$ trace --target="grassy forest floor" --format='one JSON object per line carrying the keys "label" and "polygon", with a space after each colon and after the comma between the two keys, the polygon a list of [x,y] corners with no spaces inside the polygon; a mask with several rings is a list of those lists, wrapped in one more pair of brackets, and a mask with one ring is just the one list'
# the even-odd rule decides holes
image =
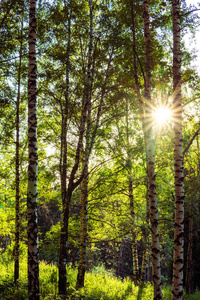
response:
{"label": "grassy forest floor", "polygon": [[[85,280],[85,288],[77,290],[75,287],[76,282],[77,270],[76,269],[68,268],[68,293],[69,297],[66,299],[83,299],[116,300],[153,300],[153,285],[147,284],[142,288],[135,286],[131,281],[127,279],[123,281],[113,276],[112,272],[105,271],[104,267],[95,267],[93,273],[87,273]],[[0,299],[5,300],[23,300],[28,299],[27,292],[27,264],[25,259],[22,260],[20,264],[20,276],[18,285],[13,285],[14,262],[6,258],[3,254],[0,260],[0,268],[1,272],[0,281]],[[40,289],[41,299],[48,300],[59,300],[57,286],[58,272],[57,267],[53,264],[48,264],[43,261],[40,264]],[[163,285],[163,299],[166,300],[171,299],[171,287]],[[184,295],[185,300],[200,300],[200,292],[196,290],[196,293],[192,295]]]}

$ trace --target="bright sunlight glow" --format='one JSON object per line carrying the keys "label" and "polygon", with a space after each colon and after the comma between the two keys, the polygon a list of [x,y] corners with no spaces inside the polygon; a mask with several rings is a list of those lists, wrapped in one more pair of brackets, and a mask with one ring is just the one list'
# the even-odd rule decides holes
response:
{"label": "bright sunlight glow", "polygon": [[158,107],[153,113],[153,118],[155,118],[154,122],[158,124],[159,125],[163,125],[169,121],[172,115],[172,111],[167,107]]}

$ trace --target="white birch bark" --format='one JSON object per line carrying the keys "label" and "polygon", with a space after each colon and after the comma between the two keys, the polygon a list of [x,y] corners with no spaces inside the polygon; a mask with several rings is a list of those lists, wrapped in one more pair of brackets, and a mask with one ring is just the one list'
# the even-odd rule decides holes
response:
{"label": "white birch bark", "polygon": [[173,89],[174,111],[175,111],[174,118],[174,151],[175,193],[175,220],[174,243],[174,248],[173,271],[173,299],[183,299],[183,256],[184,234],[184,193],[183,182],[184,178],[183,171],[183,148],[182,141],[183,143],[182,132],[182,108],[181,85],[181,73],[180,40],[180,18],[178,5],[179,1],[177,0],[172,0],[172,7],[173,29]]}
{"label": "white birch bark", "polygon": [[29,36],[28,40],[29,44],[29,59],[28,82],[28,150],[29,154],[28,175],[28,188],[27,203],[28,225],[28,288],[29,300],[39,300],[40,297],[39,292],[39,268],[38,245],[38,229],[37,225],[38,221],[37,210],[37,185],[38,165],[37,142],[37,131],[36,96],[37,91],[36,86],[36,79],[37,75],[36,68],[36,18],[35,14],[36,6],[36,0],[30,0],[29,23]]}

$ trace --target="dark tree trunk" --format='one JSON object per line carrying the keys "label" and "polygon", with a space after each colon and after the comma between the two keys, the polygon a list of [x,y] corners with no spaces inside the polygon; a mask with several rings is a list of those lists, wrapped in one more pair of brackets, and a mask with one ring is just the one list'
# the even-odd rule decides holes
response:
{"label": "dark tree trunk", "polygon": [[90,273],[92,273],[93,265],[93,258],[92,260],[93,255],[92,244],[91,238],[89,238],[89,263]]}
{"label": "dark tree trunk", "polygon": [[67,126],[68,122],[69,96],[69,78],[70,62],[71,40],[71,15],[72,13],[70,8],[69,13],[65,2],[65,11],[68,16],[68,34],[66,56],[66,60],[65,64],[66,74],[65,79],[66,83],[65,96],[65,101],[62,110],[61,140],[60,165],[61,192],[63,211],[61,222],[60,246],[59,261],[59,295],[66,295],[67,283],[66,263],[67,257],[67,252],[68,230],[69,209],[73,188],[67,188],[67,149],[68,151],[67,144],[67,130],[68,130]]}
{"label": "dark tree trunk", "polygon": [[[147,162],[148,188],[148,193],[150,201],[150,220],[151,224],[152,246],[152,254],[153,274],[154,296],[154,300],[162,299],[161,282],[160,257],[159,241],[158,222],[157,195],[156,194],[155,169],[154,164],[155,164],[154,151],[154,145],[153,130],[151,124],[149,125],[150,121],[147,116],[145,121],[146,131],[146,140]],[[149,24],[150,22],[149,17],[148,0],[143,0],[144,16],[144,29],[145,51],[145,72],[146,76],[145,85],[145,99],[147,103],[151,103],[151,50],[150,37]]]}
{"label": "dark tree trunk", "polygon": [[77,280],[77,284],[76,282],[77,287],[84,287],[84,282],[86,267],[86,249],[87,227],[87,213],[88,191],[88,169],[89,157],[92,149],[92,145],[91,126],[91,104],[92,90],[93,78],[91,70],[92,64],[93,39],[93,15],[92,0],[88,0],[89,5],[90,9],[90,20],[89,35],[90,33],[89,43],[88,60],[87,73],[85,85],[85,96],[87,104],[87,121],[85,149],[83,149],[83,175],[84,175],[81,187],[81,225],[80,238],[81,242],[80,247],[80,253],[78,271]]}
{"label": "dark tree trunk", "polygon": [[186,277],[185,281],[186,285],[186,290],[187,294],[193,293],[194,292],[193,287],[194,287],[193,280],[193,270],[192,255],[193,237],[192,231],[193,229],[193,220],[191,219],[189,219],[189,224],[188,241],[187,258],[186,273]]}
{"label": "dark tree trunk", "polygon": [[67,283],[66,263],[67,257],[67,249],[68,233],[69,213],[69,208],[72,194],[73,190],[71,189],[69,192],[69,188],[67,192],[67,193],[63,207],[63,212],[61,224],[61,228],[60,245],[59,264],[59,295],[64,296],[66,295]]}
{"label": "dark tree trunk", "polygon": [[[136,46],[135,27],[135,21],[134,2],[136,1],[131,1],[131,14],[132,26],[133,46],[133,59],[134,73],[134,77],[137,95],[139,103],[141,119],[142,121],[142,125],[144,140],[146,155],[146,162],[148,165],[147,158],[147,133],[145,127],[145,108],[140,90],[140,87],[138,78],[137,65],[137,61],[139,61],[136,50]],[[146,269],[147,261],[147,255],[149,236],[149,229],[148,231],[149,223],[149,215],[150,217],[149,210],[149,199],[148,190],[148,186],[147,184],[146,205],[146,226],[143,238],[144,242],[143,249],[143,257],[142,261],[141,278],[141,284],[144,284],[145,278]],[[144,72],[140,63],[141,72],[142,72],[145,84],[146,86],[146,80]]]}
{"label": "dark tree trunk", "polygon": [[133,260],[133,278],[135,285],[138,285],[139,281],[139,270],[138,261],[137,244],[136,232],[135,223],[135,212],[134,208],[133,191],[133,184],[132,179],[133,178],[129,177],[129,197],[130,207],[130,211],[132,226],[132,242]]}
{"label": "dark tree trunk", "polygon": [[112,243],[112,247],[113,251],[112,250],[113,254],[113,263],[114,275],[117,276],[118,276],[118,267],[117,254],[116,243],[115,238]]}
{"label": "dark tree trunk", "polygon": [[15,157],[16,163],[16,170],[15,187],[16,191],[15,210],[15,258],[14,277],[14,281],[16,284],[19,278],[19,205],[20,199],[19,178],[19,117],[20,97],[21,76],[21,69],[22,49],[22,44],[23,24],[23,18],[22,16],[21,27],[20,46],[19,53],[19,57],[18,78],[18,82],[17,84],[18,88],[16,106],[16,159]]}
{"label": "dark tree trunk", "polygon": [[88,173],[86,169],[86,174],[84,178],[83,179],[81,186],[81,222],[80,241],[80,250],[79,248],[80,254],[79,263],[77,279],[77,284],[76,282],[77,287],[84,287],[84,283],[86,267],[86,249],[87,229],[87,214],[88,186]]}
{"label": "dark tree trunk", "polygon": [[[96,134],[99,124],[105,91],[106,86],[108,79],[108,74],[113,52],[113,49],[112,49],[109,57],[108,64],[105,76],[105,80],[101,95],[99,104],[97,110],[97,115],[95,123],[93,126],[93,130],[91,130],[91,107],[92,85],[93,80],[92,71],[92,61],[93,39],[93,9],[92,0],[88,0],[90,9],[90,39],[88,53],[88,62],[86,79],[84,83],[85,88],[84,89],[81,115],[80,120],[79,133],[74,163],[70,174],[68,180],[68,185],[66,191],[66,200],[63,204],[63,217],[61,227],[60,253],[59,264],[59,295],[66,295],[66,265],[67,249],[68,233],[69,211],[70,203],[72,194],[75,189],[80,185],[82,181],[85,177],[87,173],[88,165],[89,158],[94,144]],[[83,162],[82,172],[78,179],[75,178],[80,164],[81,157],[80,153],[83,150],[85,154],[84,164]],[[84,151],[83,149],[83,143],[85,133],[86,135],[86,145]]]}

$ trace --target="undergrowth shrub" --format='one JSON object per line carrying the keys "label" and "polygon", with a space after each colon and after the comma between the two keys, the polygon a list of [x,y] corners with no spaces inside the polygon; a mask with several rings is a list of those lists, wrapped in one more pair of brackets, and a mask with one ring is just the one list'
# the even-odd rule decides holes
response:
{"label": "undergrowth shrub", "polygon": [[[58,269],[56,265],[52,264],[47,264],[46,262],[42,261],[39,266],[40,274],[40,291],[41,299],[46,299],[44,300],[51,299],[56,299],[56,298],[58,295],[57,280],[58,282]],[[52,297],[53,298],[48,298],[48,297]]]}
{"label": "undergrowth shrub", "polygon": [[[150,284],[146,284],[142,287],[135,286],[129,279],[124,279],[116,278],[111,271],[106,271],[102,265],[93,269],[93,273],[86,273],[85,280],[85,287],[80,289],[76,288],[77,269],[74,269],[70,267],[67,268],[67,277],[68,295],[67,299],[76,300],[129,300],[153,300],[153,286]],[[0,268],[1,272],[0,281],[0,300],[28,300],[27,283],[28,282],[27,275],[27,261],[26,257],[20,259],[20,273],[18,285],[14,285],[14,261],[7,258],[3,253],[0,259]],[[47,263],[41,260],[39,268],[40,270],[40,300],[62,300],[58,295],[58,269],[56,265]],[[163,300],[171,300],[171,287],[163,284]],[[200,300],[200,292],[196,290],[196,293],[192,295],[186,295],[184,292],[184,300]]]}

